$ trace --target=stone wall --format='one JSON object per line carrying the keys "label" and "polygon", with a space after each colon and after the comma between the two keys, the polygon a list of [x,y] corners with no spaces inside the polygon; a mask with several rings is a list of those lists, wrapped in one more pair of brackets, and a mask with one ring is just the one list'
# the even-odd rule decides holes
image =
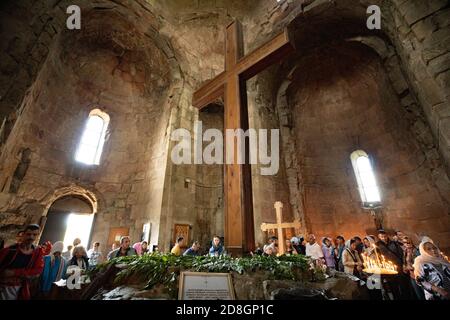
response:
{"label": "stone wall", "polygon": [[420,236],[427,234],[440,243],[445,244],[450,226],[448,215],[448,204],[441,196],[430,174],[428,164],[419,144],[410,130],[399,101],[376,54],[358,44],[348,44],[304,55],[294,76],[294,80],[288,92],[288,99],[292,110],[297,141],[297,155],[304,180],[305,214],[310,231],[317,234],[335,236],[340,232],[347,238],[355,235],[375,234],[375,226],[369,213],[361,209],[361,202],[350,158],[351,152],[362,149],[372,157],[382,197],[384,222],[383,227],[391,229],[400,229],[418,240]]}
{"label": "stone wall", "polygon": [[20,0],[16,1],[3,1],[0,10],[0,36],[2,40],[0,44],[0,93],[0,121],[9,116],[9,130],[18,115],[13,112],[20,106],[26,90],[30,87],[37,75],[47,55],[54,36],[58,33],[65,23],[63,9],[56,5],[55,1],[39,1]]}
{"label": "stone wall", "polygon": [[[429,233],[441,242],[448,238],[450,142],[448,31],[448,0],[353,1],[289,0],[280,2],[263,0],[233,1],[132,0],[114,1],[62,0],[58,1],[6,0],[0,6],[0,121],[7,117],[6,125],[0,140],[0,235],[11,239],[19,225],[38,220],[58,197],[74,194],[87,198],[97,213],[93,238],[105,243],[110,227],[128,226],[134,241],[138,239],[144,223],[152,222],[151,242],[167,250],[172,240],[174,223],[192,224],[192,236],[203,240],[215,233],[223,233],[220,224],[223,214],[219,187],[206,194],[204,186],[218,186],[223,183],[218,167],[171,164],[170,153],[175,143],[169,141],[172,131],[183,127],[193,132],[194,121],[203,118],[191,105],[192,94],[201,84],[222,72],[224,67],[224,28],[237,17],[243,24],[245,51],[250,52],[289,25],[297,47],[297,53],[247,83],[250,128],[281,129],[280,170],[276,176],[261,176],[258,164],[252,168],[256,242],[265,242],[265,234],[259,231],[261,222],[274,222],[274,201],[283,201],[285,221],[299,218],[304,226],[301,232],[342,233],[348,236],[365,231],[373,221],[358,205],[359,199],[347,154],[364,140],[355,141],[354,137],[366,135],[366,151],[374,156],[386,201],[383,208],[386,226],[392,228],[403,227],[412,234]],[[342,59],[343,72],[351,58],[370,65],[369,71],[355,72],[323,87],[324,92],[311,89],[312,84],[301,78],[315,70],[307,64],[309,50],[318,50],[329,44],[350,53]],[[87,115],[95,106],[105,109],[112,118],[101,164],[96,170],[82,167],[72,160]],[[368,131],[357,131],[344,114],[338,123],[327,103],[348,107],[349,112],[361,111],[359,121],[368,116],[379,121]],[[82,6],[83,31],[70,33],[65,29],[66,9],[70,3]],[[380,4],[383,16],[382,31],[369,31],[365,25],[369,4]],[[331,65],[333,52],[321,56],[330,70],[339,71],[339,61]],[[356,96],[344,81],[356,82],[355,87],[372,98]],[[367,110],[351,109],[369,101],[378,101]],[[331,154],[342,162],[319,164]],[[354,217],[362,218],[350,228],[343,222]],[[315,95],[314,103],[305,103],[302,94]],[[327,110],[319,114],[312,108],[315,103]],[[310,158],[310,149],[326,153]],[[219,125],[219,117],[212,116],[210,124]],[[364,88],[357,79],[369,82]],[[324,132],[328,146],[322,146]],[[309,71],[302,76],[300,66]],[[343,136],[333,132],[341,128]],[[374,81],[375,75],[384,81]]]}
{"label": "stone wall", "polygon": [[[406,1],[402,0],[394,0],[390,7],[390,12],[393,23],[387,25],[389,33],[401,58],[408,82],[413,89],[415,94],[419,101],[434,136],[438,149],[445,160],[447,175],[450,174],[450,106],[449,98],[450,86],[450,34],[449,30],[450,12],[448,1],[444,0],[419,1],[415,0]],[[417,123],[418,130],[423,127],[424,123]],[[444,174],[441,170],[434,175],[440,175]]]}
{"label": "stone wall", "polygon": [[[293,75],[294,71],[301,75],[302,70],[297,68],[296,62],[303,61],[309,49],[316,47],[318,52],[329,51],[329,43],[343,43],[347,41],[358,41],[373,49],[381,58],[382,66],[390,81],[383,90],[394,92],[392,99],[397,101],[395,109],[401,109],[402,129],[408,132],[406,137],[397,137],[402,145],[414,145],[419,175],[412,180],[397,183],[397,189],[407,188],[399,197],[409,196],[419,191],[411,189],[414,185],[418,186],[427,185],[425,198],[414,205],[407,201],[403,203],[396,201],[398,207],[390,206],[384,209],[401,212],[399,216],[395,213],[390,215],[385,211],[385,228],[395,228],[404,225],[415,238],[428,232],[440,240],[441,246],[448,247],[448,225],[450,182],[446,169],[449,163],[445,154],[448,147],[436,133],[443,130],[438,124],[446,119],[447,102],[442,103],[446,89],[438,88],[436,81],[431,81],[430,71],[420,67],[423,63],[422,59],[427,53],[445,57],[448,50],[444,44],[448,36],[448,30],[444,31],[447,24],[445,19],[448,9],[441,1],[422,2],[412,1],[402,1],[371,3],[381,5],[383,17],[381,32],[369,31],[365,26],[367,2],[361,1],[361,6],[347,1],[326,2],[318,1],[306,1],[302,9],[296,6],[294,0],[274,21],[275,29],[289,25],[297,47],[297,53],[283,64],[280,69],[280,78],[276,79],[279,84],[277,108],[279,113],[280,128],[284,139],[283,145],[291,146],[291,151],[285,156],[290,189],[291,203],[294,207],[302,207],[302,203],[308,196],[304,185],[308,180],[300,168],[303,164],[299,156],[299,144],[307,143],[302,137],[296,136],[293,121],[299,115],[288,110],[293,104],[285,92],[292,85],[300,90]],[[420,20],[431,18],[426,29],[430,36],[434,31],[441,41],[420,39],[416,41],[410,27],[420,27]],[[439,112],[441,120],[429,121],[424,100],[429,99],[435,96],[434,110]],[[310,212],[307,225],[309,232],[313,229],[310,224],[323,223],[323,218]],[[445,74],[447,68],[446,59],[442,57],[436,61],[436,68]],[[314,175],[323,176],[323,169],[318,167],[309,172]],[[320,200],[316,201],[308,211],[320,210]],[[410,21],[409,26],[404,20],[406,15],[415,16],[418,20]],[[417,78],[427,79],[428,87],[424,81],[418,89]],[[334,184],[330,181],[323,181],[320,186],[329,187]],[[334,226],[334,232],[351,233],[345,228],[339,230]],[[307,204],[304,204],[304,216],[308,216]],[[367,225],[373,226],[371,219],[361,218],[367,221]],[[411,207],[416,206],[415,214],[409,213]],[[329,150],[333,152],[334,143]],[[366,224],[361,220],[361,226]],[[422,212],[429,212],[423,216]]]}
{"label": "stone wall", "polygon": [[[171,159],[173,148],[179,143],[176,141],[170,141],[168,145],[167,164],[163,181],[163,195],[161,207],[161,214],[159,220],[156,225],[159,231],[159,235],[157,242],[162,251],[168,251],[173,244],[174,230],[174,224],[187,224],[192,225],[195,219],[193,213],[195,210],[195,184],[191,183],[186,185],[186,179],[194,181],[193,177],[196,177],[195,166],[186,164],[175,165]],[[170,124],[167,133],[170,138],[175,129],[187,129],[192,136],[194,130],[194,122],[198,117],[198,112],[191,107],[188,98],[192,91],[189,86],[185,86],[182,91],[178,104],[171,110]]]}
{"label": "stone wall", "polygon": [[[276,212],[274,206],[275,202],[280,201],[284,204],[282,209],[283,222],[291,222],[295,219],[301,220],[301,215],[296,209],[292,210],[294,201],[290,194],[289,184],[290,180],[286,172],[285,159],[288,153],[284,151],[282,131],[279,135],[279,157],[275,158],[270,148],[271,142],[271,130],[280,128],[276,108],[276,97],[273,93],[276,89],[278,84],[274,79],[276,67],[272,67],[247,82],[249,118],[250,128],[255,129],[259,133],[260,129],[267,130],[267,142],[269,155],[272,155],[272,161],[278,161],[279,167],[275,175],[262,175],[261,170],[270,166],[262,163],[258,153],[258,164],[252,166],[253,203],[254,209],[254,219],[255,241],[261,247],[267,242],[268,232],[261,232],[261,223],[276,223]],[[305,232],[304,228],[296,231],[299,232]],[[258,134],[258,143],[262,137]]]}
{"label": "stone wall", "polygon": [[[86,15],[90,18],[82,30],[74,34],[69,31],[61,33],[51,47],[51,52],[23,102],[22,111],[2,151],[0,178],[4,200],[0,206],[5,213],[23,211],[22,205],[37,207],[21,221],[4,221],[3,227],[14,226],[18,227],[25,222],[37,222],[55,199],[51,196],[64,187],[78,186],[90,192],[101,205],[97,213],[92,238],[103,243],[107,242],[109,229],[113,227],[129,227],[131,238],[139,240],[143,224],[150,222],[158,224],[162,198],[162,183],[165,173],[167,146],[166,130],[168,126],[172,99],[177,97],[171,84],[177,84],[179,80],[170,61],[171,53],[161,48],[162,41],[154,41],[135,28],[134,38],[127,36],[132,28],[129,20],[122,18],[115,12],[102,13],[101,20],[95,10]],[[96,107],[109,114],[110,120],[100,165],[88,167],[76,162],[73,158],[90,111]],[[25,147],[31,149],[31,159],[16,194],[6,194],[10,188],[13,175],[20,160],[18,156]],[[105,24],[115,26],[108,29]]]}
{"label": "stone wall", "polygon": [[[223,186],[224,176],[224,166],[219,164],[210,165],[203,162],[203,164],[196,166],[195,193],[196,213],[193,231],[193,239],[198,239],[203,246],[210,245],[213,235],[224,236],[224,190]],[[224,121],[223,106],[218,106],[212,105],[211,107],[201,111],[199,114],[199,119],[202,123],[203,131],[210,129],[215,129],[220,130],[223,134]],[[209,142],[203,142],[203,151],[206,146],[210,144]]]}

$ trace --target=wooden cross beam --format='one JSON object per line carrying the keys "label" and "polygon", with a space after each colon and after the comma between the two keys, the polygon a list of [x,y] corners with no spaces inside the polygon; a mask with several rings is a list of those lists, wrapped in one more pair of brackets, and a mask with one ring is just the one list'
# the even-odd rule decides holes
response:
{"label": "wooden cross beam", "polygon": [[[270,41],[245,56],[243,54],[243,40],[241,24],[236,21],[227,26],[225,42],[225,71],[194,92],[192,105],[200,110],[219,98],[224,97],[224,117],[225,129],[243,129],[245,132],[248,128],[248,117],[246,87],[246,81],[272,64],[279,61],[286,55],[294,51],[294,47],[290,41],[287,29]],[[237,164],[237,145],[235,136],[234,151],[234,164],[225,164],[224,176],[225,210],[225,244],[229,252],[238,255],[255,249],[251,173],[250,164]],[[246,141],[246,162],[250,161],[247,153],[249,152],[248,141]],[[224,150],[225,158],[228,150]]]}
{"label": "wooden cross beam", "polygon": [[261,226],[261,230],[264,231],[270,230],[277,229],[278,239],[279,250],[279,254],[284,254],[286,251],[283,230],[284,229],[292,228],[299,229],[301,225],[300,221],[296,220],[290,223],[282,223],[282,212],[283,204],[280,202],[276,202],[274,206],[276,210],[276,223],[274,224],[263,223]]}

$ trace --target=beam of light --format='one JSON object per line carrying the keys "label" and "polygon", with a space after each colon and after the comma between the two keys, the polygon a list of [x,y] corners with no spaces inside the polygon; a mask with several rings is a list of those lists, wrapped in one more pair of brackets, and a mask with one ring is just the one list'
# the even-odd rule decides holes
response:
{"label": "beam of light", "polygon": [[100,163],[100,159],[102,152],[104,144],[107,123],[98,115],[94,115],[89,117],[88,121],[85,128],[75,157],[76,161],[89,165],[97,165]]}
{"label": "beam of light", "polygon": [[65,247],[72,244],[74,239],[77,238],[81,239],[81,243],[87,250],[89,247],[89,243],[88,243],[91,231],[93,220],[94,214],[86,215],[88,214],[77,214],[71,213],[67,220],[67,227],[63,242],[64,242]]}

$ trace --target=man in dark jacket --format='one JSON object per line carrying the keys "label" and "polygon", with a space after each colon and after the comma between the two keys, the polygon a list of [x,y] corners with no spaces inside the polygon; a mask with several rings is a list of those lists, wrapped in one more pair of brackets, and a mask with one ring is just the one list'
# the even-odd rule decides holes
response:
{"label": "man in dark jacket", "polygon": [[397,266],[397,270],[400,270],[403,265],[403,251],[400,245],[395,241],[391,241],[388,236],[384,230],[380,230],[378,234],[379,241],[376,244],[382,255],[384,255],[386,259],[391,261]]}
{"label": "man in dark jacket", "polygon": [[127,236],[123,236],[120,241],[120,247],[117,249],[108,253],[107,257],[109,261],[110,260],[119,257],[128,256],[132,256],[137,255],[137,253],[135,249],[131,247],[130,248],[131,241],[129,237]]}
{"label": "man in dark jacket", "polygon": [[391,261],[396,267],[398,274],[396,275],[382,276],[382,280],[384,278],[385,282],[387,285],[387,291],[391,292],[393,296],[394,300],[407,300],[412,299],[412,289],[410,283],[402,271],[403,265],[403,250],[399,244],[395,241],[391,241],[388,236],[384,230],[380,230],[378,233],[379,240],[376,245],[380,253],[384,256],[386,260]]}

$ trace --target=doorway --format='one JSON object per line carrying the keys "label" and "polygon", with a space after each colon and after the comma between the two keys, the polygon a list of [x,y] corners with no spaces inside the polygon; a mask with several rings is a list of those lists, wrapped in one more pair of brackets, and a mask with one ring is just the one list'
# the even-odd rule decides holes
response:
{"label": "doorway", "polygon": [[43,242],[49,241],[53,243],[57,241],[63,241],[65,248],[73,243],[74,238],[78,238],[81,240],[81,244],[87,249],[89,248],[90,238],[94,217],[93,209],[88,201],[82,197],[69,195],[55,201],[50,207],[46,217],[46,222],[40,240],[41,244]]}

